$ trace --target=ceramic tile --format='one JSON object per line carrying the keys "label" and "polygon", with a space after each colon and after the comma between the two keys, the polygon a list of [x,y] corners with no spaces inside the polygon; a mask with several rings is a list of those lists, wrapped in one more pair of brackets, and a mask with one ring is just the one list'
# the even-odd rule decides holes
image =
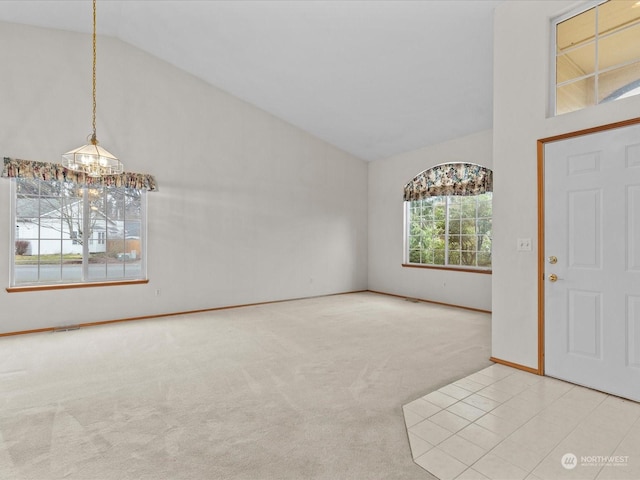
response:
{"label": "ceramic tile", "polygon": [[436,447],[416,459],[416,463],[440,480],[453,480],[468,468],[467,466]]}
{"label": "ceramic tile", "polygon": [[[638,419],[631,427],[628,433],[626,438],[628,438],[633,439],[633,438],[637,439],[639,444],[640,444],[640,419]],[[640,408],[640,403],[637,403],[638,408]]]}
{"label": "ceramic tile", "polygon": [[452,435],[452,432],[434,423],[427,419],[410,428],[409,432],[414,434],[433,445],[437,445]]}
{"label": "ceramic tile", "polygon": [[504,459],[510,463],[529,472],[533,470],[538,464],[542,462],[548,453],[545,451],[538,451],[529,448],[508,438],[495,447],[491,452],[492,453]]}
{"label": "ceramic tile", "polygon": [[598,480],[636,480],[640,479],[640,466],[635,465],[630,461],[627,463],[622,463],[614,465],[606,465],[601,469],[596,478]]}
{"label": "ceramic tile", "polygon": [[517,378],[512,377],[514,376],[510,376],[499,380],[490,386],[497,390],[502,391],[511,395],[516,395],[522,392],[527,389],[528,385]]}
{"label": "ceramic tile", "polygon": [[470,466],[488,452],[484,449],[457,435],[453,435],[439,445],[439,448],[465,464]]}
{"label": "ceramic tile", "polygon": [[454,414],[446,410],[444,410],[429,418],[431,421],[454,433],[460,430],[466,426],[470,424],[470,421]]}
{"label": "ceramic tile", "polygon": [[[633,457],[633,462],[640,466],[640,421],[636,421],[634,425],[630,429],[616,448],[616,453],[618,454],[629,455]],[[640,404],[638,404],[638,408],[640,408]]]}
{"label": "ceramic tile", "polygon": [[526,395],[535,396],[549,401],[549,403],[563,396],[570,388],[563,384],[559,385],[554,382],[550,382],[545,378],[540,382],[529,387],[528,387],[526,391],[521,393],[520,395]]}
{"label": "ceramic tile", "polygon": [[536,414],[549,406],[554,400],[534,395],[523,395],[524,391],[520,394],[516,395],[504,402],[504,404],[518,410],[529,412]]}
{"label": "ceramic tile", "polygon": [[483,457],[473,465],[473,468],[484,475],[493,480],[522,480],[530,473],[516,466],[511,464],[502,458],[490,453]]}
{"label": "ceramic tile", "polygon": [[433,447],[433,445],[414,434],[408,431],[408,435],[412,456],[414,460],[425,453]]}
{"label": "ceramic tile", "polygon": [[490,480],[489,478],[477,471],[472,468],[470,468],[466,470],[455,479],[458,480]]}
{"label": "ceramic tile", "polygon": [[483,385],[488,386],[495,382],[497,380],[493,377],[487,376],[479,372],[474,374],[467,377],[470,380],[476,383],[482,384]]}
{"label": "ceramic tile", "polygon": [[477,394],[473,394],[462,401],[465,403],[471,405],[484,411],[488,412],[499,406],[502,403]]}
{"label": "ceramic tile", "polygon": [[600,456],[611,455],[620,444],[622,440],[621,432],[612,432],[608,430],[602,430],[600,427],[584,423],[577,426],[575,430],[568,435],[559,443],[558,448],[566,452],[570,452],[580,456]]}
{"label": "ceramic tile", "polygon": [[568,399],[574,401],[576,405],[581,405],[579,406],[594,408],[601,403],[607,398],[607,394],[576,385],[565,394],[562,398]]}
{"label": "ceramic tile", "polygon": [[512,374],[518,370],[498,364],[496,364],[479,371],[480,374],[497,379],[503,378]]}
{"label": "ceramic tile", "polygon": [[528,386],[532,386],[541,383],[545,377],[535,374],[522,371],[516,371],[508,378],[516,379],[520,382]]}
{"label": "ceramic tile", "polygon": [[489,450],[502,441],[502,437],[476,424],[470,424],[456,434],[486,450]]}
{"label": "ceramic tile", "polygon": [[501,403],[505,402],[513,397],[513,395],[502,390],[499,390],[495,388],[494,384],[487,387],[477,392],[477,394],[495,401]]}
{"label": "ceramic tile", "polygon": [[533,474],[529,474],[525,479],[526,480],[543,480],[541,479],[540,478]]}
{"label": "ceramic tile", "polygon": [[475,382],[476,381],[470,380],[468,377],[455,382],[452,384],[459,387],[471,392],[475,392],[487,386],[483,384]]}
{"label": "ceramic tile", "polygon": [[512,423],[502,418],[496,416],[491,413],[489,413],[475,421],[475,424],[485,428],[505,438],[519,428],[520,425]]}
{"label": "ceramic tile", "polygon": [[612,456],[620,440],[620,435],[601,431],[589,425],[582,424],[554,448],[539,466],[534,469],[534,473],[543,478],[550,478],[562,471],[567,470],[566,465],[563,460],[567,455],[575,455],[575,468],[570,468],[571,472],[564,475],[570,478],[581,478],[592,479],[596,477],[604,465],[603,458]]}
{"label": "ceramic tile", "polygon": [[[579,457],[571,452],[559,449],[555,449],[531,472],[542,480],[556,480],[560,479],[579,480],[594,480],[600,471],[600,467],[592,466],[581,466]],[[568,456],[573,456],[569,460]]]}
{"label": "ceramic tile", "polygon": [[420,398],[404,406],[404,411],[408,410],[418,415],[424,419],[429,417],[439,412],[441,408]]}
{"label": "ceramic tile", "polygon": [[[551,378],[538,376],[496,364],[422,397],[422,402],[413,402],[404,409],[411,447],[418,464],[440,478],[462,480],[485,479],[568,480],[633,480],[640,480],[640,404]],[[567,454],[576,455],[575,468],[565,468],[562,459]],[[611,456],[625,460],[616,464],[603,462],[602,458]],[[418,422],[421,414],[430,418]]]}
{"label": "ceramic tile", "polygon": [[514,408],[506,404],[502,404],[495,408],[496,409],[491,410],[491,414],[504,419],[509,422],[520,426],[524,424],[528,421],[534,416],[535,416],[535,412],[532,412],[526,409],[520,409]]}
{"label": "ceramic tile", "polygon": [[406,427],[410,427],[416,424],[425,419],[423,416],[416,413],[409,409],[405,407],[403,407],[403,413]]}
{"label": "ceramic tile", "polygon": [[452,405],[446,409],[446,410],[466,419],[470,421],[476,420],[487,413],[485,411],[467,403],[461,402]]}
{"label": "ceramic tile", "polygon": [[422,399],[427,401],[435,405],[444,409],[457,402],[457,399],[449,395],[447,395],[439,391],[435,391],[422,397]]}
{"label": "ceramic tile", "polygon": [[[450,396],[458,400],[462,400],[472,394],[470,391],[452,384],[446,386],[439,389],[440,392]],[[488,387],[483,387],[486,388]]]}
{"label": "ceramic tile", "polygon": [[540,419],[535,417],[511,434],[510,438],[516,442],[528,446],[537,450],[545,450],[549,451],[555,447],[567,434],[565,431],[553,424]]}
{"label": "ceramic tile", "polygon": [[571,409],[566,405],[556,402],[554,403],[537,414],[537,418],[541,419],[547,422],[564,427],[562,428],[573,430],[588,414],[588,412],[581,411],[580,409]]}
{"label": "ceramic tile", "polygon": [[618,432],[622,432],[626,435],[640,415],[640,409],[636,403],[625,400],[615,397],[609,397],[601,403],[584,419],[584,423],[592,425],[606,431]]}

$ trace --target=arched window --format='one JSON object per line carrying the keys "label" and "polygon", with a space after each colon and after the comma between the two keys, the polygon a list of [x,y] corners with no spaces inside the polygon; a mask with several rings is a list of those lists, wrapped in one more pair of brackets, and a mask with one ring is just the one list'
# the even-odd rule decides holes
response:
{"label": "arched window", "polygon": [[404,263],[411,266],[429,266],[474,269],[487,271],[491,269],[492,193],[493,187],[493,175],[491,170],[479,165],[468,163],[450,163],[438,165],[422,172],[404,186],[405,214],[405,256]]}

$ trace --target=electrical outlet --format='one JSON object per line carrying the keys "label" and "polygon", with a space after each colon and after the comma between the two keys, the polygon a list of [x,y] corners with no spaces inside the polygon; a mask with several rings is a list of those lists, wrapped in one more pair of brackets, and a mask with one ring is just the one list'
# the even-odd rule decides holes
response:
{"label": "electrical outlet", "polygon": [[517,241],[517,250],[520,251],[530,251],[532,250],[531,239],[529,238],[519,238]]}

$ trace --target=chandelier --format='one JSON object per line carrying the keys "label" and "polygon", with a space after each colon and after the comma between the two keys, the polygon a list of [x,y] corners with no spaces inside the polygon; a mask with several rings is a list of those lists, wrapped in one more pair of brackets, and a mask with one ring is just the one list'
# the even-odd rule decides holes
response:
{"label": "chandelier", "polygon": [[87,138],[89,143],[66,153],[62,155],[62,165],[70,170],[84,173],[91,177],[100,177],[106,175],[114,175],[123,173],[123,165],[118,158],[99,145],[96,134],[96,60],[97,56],[96,43],[96,0],[93,0],[93,73],[92,77],[93,97],[92,133]]}

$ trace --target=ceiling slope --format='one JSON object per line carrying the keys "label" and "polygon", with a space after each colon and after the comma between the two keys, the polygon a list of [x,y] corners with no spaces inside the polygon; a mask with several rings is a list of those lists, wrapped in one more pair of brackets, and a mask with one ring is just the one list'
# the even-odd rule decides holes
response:
{"label": "ceiling slope", "polygon": [[[500,0],[390,1],[380,0],[286,1],[105,0],[98,2],[98,34],[117,37],[289,122],[330,143],[363,159],[372,161],[490,128],[492,124],[492,71],[493,11]],[[91,1],[3,0],[0,4],[0,21],[91,33]]]}

